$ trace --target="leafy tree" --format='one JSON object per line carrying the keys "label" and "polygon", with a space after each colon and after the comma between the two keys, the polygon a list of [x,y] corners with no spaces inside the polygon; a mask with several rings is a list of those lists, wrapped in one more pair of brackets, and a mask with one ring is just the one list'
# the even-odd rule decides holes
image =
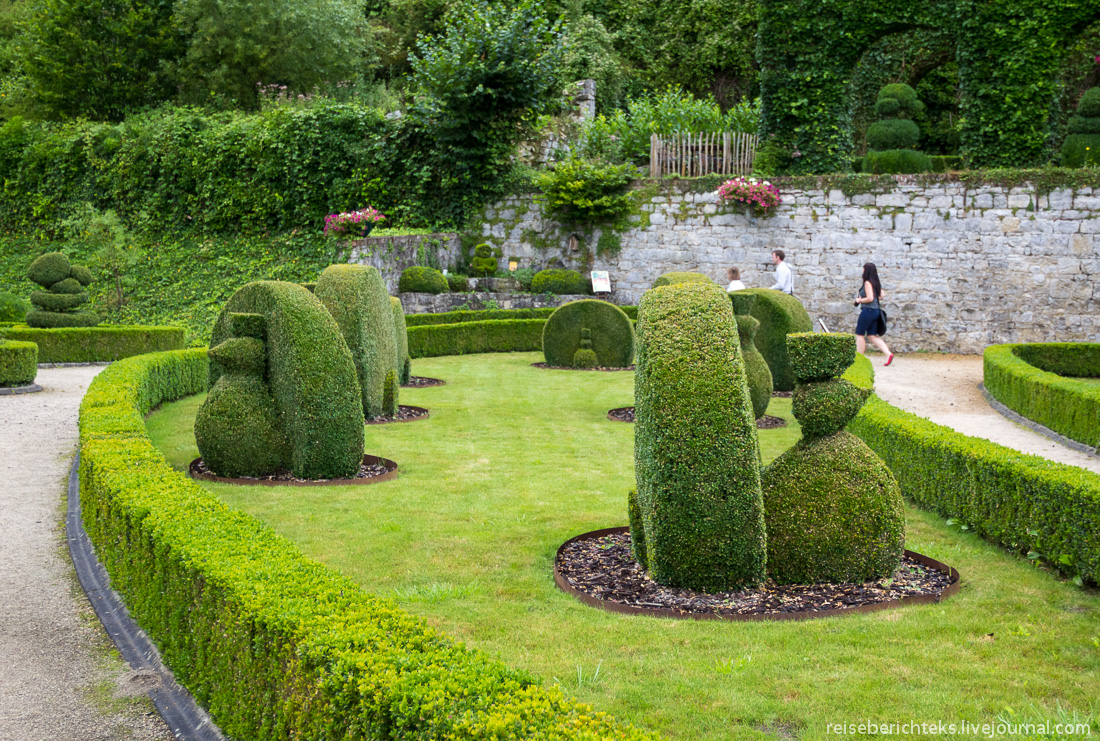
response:
{"label": "leafy tree", "polygon": [[133,276],[127,273],[140,259],[141,253],[133,244],[131,235],[113,210],[99,211],[88,203],[83,203],[72,217],[61,223],[68,238],[94,253],[98,264],[112,277],[114,285],[114,295],[107,301],[110,308],[120,308],[126,304],[124,289],[132,286]]}
{"label": "leafy tree", "polygon": [[591,14],[583,13],[579,0],[572,0],[567,10],[568,25],[562,75],[566,83],[592,78],[596,83],[596,102],[598,111],[605,112],[619,107],[623,102],[627,71],[625,65],[615,50],[616,35],[610,32],[600,20]]}

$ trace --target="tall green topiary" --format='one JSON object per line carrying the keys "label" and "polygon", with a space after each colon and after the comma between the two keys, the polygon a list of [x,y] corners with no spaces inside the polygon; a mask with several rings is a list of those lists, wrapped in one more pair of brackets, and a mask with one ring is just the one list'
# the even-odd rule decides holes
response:
{"label": "tall green topiary", "polygon": [[662,275],[657,278],[653,285],[654,288],[682,283],[694,282],[705,283],[714,283],[706,275],[696,272],[670,272]]}
{"label": "tall green topiary", "polygon": [[491,244],[483,243],[475,246],[475,253],[470,265],[472,271],[475,276],[492,276],[498,268],[498,260],[502,255],[500,248],[494,248]]}
{"label": "tall green topiary", "polygon": [[344,264],[330,266],[323,271],[317,282],[314,293],[335,320],[354,361],[360,384],[363,414],[368,418],[383,415],[383,398],[386,388],[386,372],[392,369],[397,371],[397,345],[394,311],[379,271],[372,267]]}
{"label": "tall green topiary", "polygon": [[724,291],[716,285],[690,283],[652,289],[643,296],[638,311],[638,354],[635,381],[636,414],[635,443],[636,494],[631,498],[632,521],[643,525],[632,529],[634,551],[656,581],[667,585],[707,591],[726,591],[760,583],[765,575],[765,533],[758,464],[759,454],[755,426],[732,309]]}
{"label": "tall green topiary", "polygon": [[799,384],[793,399],[793,413],[802,426],[803,439],[763,470],[762,481],[768,540],[768,575],[778,583],[860,582],[892,576],[899,563],[904,543],[904,514],[899,487],[889,469],[866,444],[843,428],[859,411],[871,391],[837,377],[855,360],[855,335],[799,333],[789,335],[790,356]]}
{"label": "tall green topiary", "polygon": [[920,115],[924,108],[913,88],[906,84],[897,83],[885,85],[880,91],[874,108],[881,119],[867,129],[867,139],[869,151],[862,164],[862,171],[872,173],[912,173],[933,171],[932,161],[925,155],[913,152],[920,137],[920,128],[912,119]]}
{"label": "tall green topiary", "polygon": [[85,266],[73,266],[63,253],[51,252],[39,256],[27,268],[27,278],[44,288],[31,293],[31,302],[36,308],[26,313],[25,322],[33,328],[86,327],[96,326],[100,319],[92,312],[78,310],[89,301],[89,293],[85,290],[92,280],[91,272]]}
{"label": "tall green topiary", "polygon": [[395,353],[400,385],[408,384],[411,376],[411,360],[409,355],[407,329],[404,309],[399,299],[391,296],[390,301],[392,307],[395,331]]}
{"label": "tall green topiary", "polygon": [[761,322],[750,315],[757,296],[743,292],[735,292],[729,294],[732,303],[738,330],[741,350],[755,419],[761,419],[765,414],[768,407],[773,389],[773,382],[771,372],[763,356],[757,348],[754,341]]}
{"label": "tall green topiary", "polygon": [[1062,148],[1062,166],[1069,167],[1095,166],[1100,165],[1100,87],[1094,87],[1085,91],[1077,106],[1077,114],[1070,119],[1067,126],[1067,135]]}
{"label": "tall green topiary", "polygon": [[[231,338],[263,339],[265,362],[263,380],[270,389],[280,427],[288,445],[286,466],[296,477],[315,479],[355,476],[362,462],[364,434],[361,395],[355,365],[338,325],[324,305],[306,289],[296,284],[273,281],[258,281],[243,286],[228,301],[212,330],[211,347],[215,348]],[[225,347],[226,365],[255,369],[258,364],[252,343]],[[210,364],[210,386],[212,392],[228,369],[219,361]],[[226,425],[239,418],[228,413],[221,418]],[[221,433],[223,439],[233,440],[232,430]],[[392,327],[391,316],[386,312],[387,326]],[[261,318],[237,317],[232,315],[257,315]],[[253,394],[251,403],[259,404],[258,396]]]}
{"label": "tall green topiary", "polygon": [[813,331],[813,324],[807,312],[798,299],[785,293],[770,289],[754,288],[736,292],[730,295],[751,295],[757,297],[751,307],[751,315],[760,322],[760,327],[754,338],[754,343],[765,359],[772,375],[774,391],[793,391],[795,384],[795,376],[788,359],[786,336],[790,333]]}
{"label": "tall green topiary", "polygon": [[576,354],[582,347],[584,329],[590,330],[590,344],[596,358],[596,367],[627,367],[633,362],[635,351],[635,333],[629,317],[618,307],[607,302],[594,299],[580,299],[563,305],[552,313],[544,326],[542,342],[545,360],[548,365],[568,367],[573,366]]}
{"label": "tall green topiary", "polygon": [[587,328],[581,329],[581,340],[579,349],[574,354],[572,364],[574,368],[594,368],[599,366],[599,360],[593,348],[593,344],[591,340],[591,330]]}

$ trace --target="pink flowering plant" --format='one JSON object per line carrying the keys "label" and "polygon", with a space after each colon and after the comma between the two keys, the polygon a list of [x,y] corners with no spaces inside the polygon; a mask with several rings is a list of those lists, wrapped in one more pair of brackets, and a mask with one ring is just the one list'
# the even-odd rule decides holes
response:
{"label": "pink flowering plant", "polygon": [[716,192],[720,199],[727,202],[736,202],[752,208],[757,216],[771,216],[782,202],[778,188],[767,181],[761,181],[742,177],[738,177],[727,181],[720,186]]}
{"label": "pink flowering plant", "polygon": [[368,207],[355,211],[330,214],[325,218],[324,233],[326,235],[344,239],[353,239],[365,236],[372,230],[375,225],[387,218],[373,207]]}

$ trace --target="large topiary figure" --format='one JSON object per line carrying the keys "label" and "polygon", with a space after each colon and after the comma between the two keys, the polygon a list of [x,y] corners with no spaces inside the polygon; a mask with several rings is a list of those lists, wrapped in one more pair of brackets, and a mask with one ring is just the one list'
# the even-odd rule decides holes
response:
{"label": "large topiary figure", "polygon": [[768,575],[778,583],[859,582],[891,576],[899,564],[904,542],[904,514],[899,488],[887,466],[864,442],[844,429],[871,392],[838,377],[855,359],[855,335],[799,333],[788,336],[791,362],[800,383],[793,397],[793,413],[802,426],[803,439],[762,471],[762,480],[768,541]]}
{"label": "large topiary figure", "polygon": [[558,295],[586,295],[591,293],[589,281],[576,271],[564,269],[547,269],[537,272],[532,279],[531,288],[531,293],[550,293]]}
{"label": "large topiary figure", "polygon": [[[287,468],[300,479],[323,479],[355,476],[362,462],[364,439],[361,393],[352,356],[332,315],[312,293],[297,284],[263,280],[245,285],[231,297],[215,323],[211,338],[210,394],[196,419],[196,441],[211,470],[225,476],[248,469],[250,476],[274,472],[271,466]],[[251,463],[252,458],[262,462],[262,466]]]}
{"label": "large topiary figure", "polygon": [[637,489],[630,499],[631,532],[635,555],[658,583],[704,591],[725,591],[758,584],[765,576],[765,532],[759,476],[757,435],[731,305],[724,291],[716,285],[690,283],[652,289],[643,296],[638,309],[638,353],[635,386],[636,407],[635,462]]}
{"label": "large topiary figure", "polygon": [[682,283],[696,282],[703,283],[714,283],[706,275],[696,272],[670,272],[662,275],[657,278],[653,285],[654,288]]}
{"label": "large topiary figure", "polygon": [[85,266],[73,266],[63,253],[51,252],[39,256],[28,266],[27,277],[45,290],[35,290],[31,295],[31,302],[36,308],[26,314],[26,324],[36,328],[84,327],[96,326],[100,319],[92,312],[78,309],[89,301],[89,294],[85,289],[92,281],[92,274]]}
{"label": "large topiary figure", "polygon": [[596,367],[627,367],[633,362],[635,350],[635,335],[631,320],[619,307],[607,302],[594,299],[583,299],[565,304],[552,313],[543,328],[543,351],[547,365],[573,367],[577,353],[583,346],[583,330],[590,330],[589,344],[596,357]]}
{"label": "large topiary figure", "polygon": [[0,322],[13,322],[20,323],[24,322],[26,314],[30,311],[30,305],[20,297],[6,292],[0,292]]}
{"label": "large topiary figure", "polygon": [[924,110],[924,105],[918,100],[916,91],[908,85],[900,83],[885,85],[879,93],[875,108],[880,120],[872,124],[867,130],[868,153],[863,162],[862,171],[872,173],[907,173],[930,172],[933,167],[931,159],[922,153],[914,151],[920,136],[919,126],[912,120]]}
{"label": "large topiary figure", "polygon": [[[330,266],[323,271],[317,282],[314,293],[335,320],[353,359],[359,379],[363,414],[368,418],[394,413],[399,393],[394,379],[387,379],[387,371],[398,371],[396,359],[398,351],[393,307],[379,271],[372,267],[344,264]],[[392,403],[388,412],[384,404],[387,392],[392,393]]]}
{"label": "large topiary figure", "polygon": [[755,336],[754,343],[764,357],[772,374],[774,391],[793,391],[795,384],[795,376],[789,362],[786,338],[787,334],[812,331],[813,325],[809,315],[797,298],[783,292],[770,289],[755,288],[736,292],[737,294],[754,295],[756,299],[751,308],[751,315],[760,322],[760,327]]}
{"label": "large topiary figure", "polygon": [[754,417],[759,420],[764,416],[768,407],[773,389],[773,379],[767,363],[755,344],[755,337],[761,323],[751,315],[751,309],[755,302],[757,296],[743,291],[729,294],[732,304],[739,334],[740,344],[753,410]]}
{"label": "large topiary figure", "polygon": [[429,267],[414,266],[406,269],[401,273],[398,284],[399,292],[419,292],[437,294],[448,292],[449,286],[446,277],[439,271]]}
{"label": "large topiary figure", "polygon": [[411,376],[411,359],[409,354],[407,328],[404,309],[399,299],[395,297],[390,297],[395,330],[395,356],[398,375],[400,385],[408,384]]}
{"label": "large topiary figure", "polygon": [[1067,135],[1062,148],[1062,166],[1069,167],[1095,166],[1100,165],[1100,88],[1094,87],[1085,91],[1078,104],[1076,114],[1068,122]]}

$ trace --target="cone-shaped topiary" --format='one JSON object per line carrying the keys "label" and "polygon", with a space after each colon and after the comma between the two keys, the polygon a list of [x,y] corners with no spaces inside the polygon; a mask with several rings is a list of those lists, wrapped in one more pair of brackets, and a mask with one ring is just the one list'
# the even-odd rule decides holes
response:
{"label": "cone-shaped topiary", "polygon": [[654,288],[670,285],[690,282],[713,283],[706,275],[696,272],[670,272],[662,275],[657,278],[653,285]]}
{"label": "cone-shaped topiary", "polygon": [[632,503],[638,513],[631,520],[642,524],[632,530],[633,548],[658,583],[704,591],[723,591],[754,585],[764,580],[765,534],[759,477],[757,436],[731,304],[724,291],[715,284],[687,283],[652,289],[644,294],[638,309],[638,353],[635,387],[636,408],[635,461],[637,491]]}
{"label": "cone-shaped topiary", "polygon": [[59,252],[51,252],[39,256],[28,266],[27,277],[44,289],[31,293],[31,302],[36,308],[26,313],[25,320],[29,326],[37,328],[81,327],[97,326],[99,319],[93,312],[77,310],[89,300],[89,293],[83,289],[91,283],[91,273],[85,266],[72,266],[67,256]]}
{"label": "cone-shaped topiary", "polygon": [[742,291],[728,294],[732,303],[738,330],[742,355],[755,418],[760,419],[764,416],[768,407],[773,389],[773,381],[770,370],[763,356],[756,347],[754,339],[760,325],[759,321],[750,315],[751,309],[755,302],[756,296]]}
{"label": "cone-shaped topiary", "polygon": [[[273,281],[259,281],[242,286],[229,300],[214,325],[210,346],[217,347],[231,338],[263,340],[265,361],[263,379],[273,399],[279,427],[287,440],[286,466],[297,478],[312,479],[353,477],[361,466],[364,443],[362,396],[354,361],[335,320],[316,296],[297,284]],[[222,358],[210,364],[211,392],[231,366],[241,371],[259,368],[254,345],[233,343],[217,353]],[[221,406],[218,418],[223,427],[231,427],[235,420],[244,420],[246,413]],[[208,439],[232,442],[233,430],[207,431]],[[252,381],[250,408],[258,409],[262,406]],[[392,315],[384,303],[386,325],[392,338]],[[385,357],[387,370],[392,357],[392,352]],[[261,426],[254,434],[267,434]]]}
{"label": "cone-shaped topiary", "polygon": [[801,382],[794,396],[793,411],[802,427],[803,439],[762,471],[762,480],[767,529],[768,575],[778,583],[860,582],[891,576],[899,564],[904,542],[904,513],[898,485],[883,461],[858,438],[842,429],[857,413],[871,392],[836,377],[855,359],[855,335],[802,333],[788,335],[791,362]]}
{"label": "cone-shaped topiary", "polygon": [[408,385],[411,375],[411,359],[409,354],[407,328],[404,310],[400,300],[391,296],[390,298],[394,320],[396,344],[396,357],[400,385]]}
{"label": "cone-shaped topiary", "polygon": [[760,327],[754,337],[754,343],[761,353],[768,365],[772,375],[774,391],[792,391],[795,386],[795,377],[789,361],[786,339],[787,333],[810,332],[813,327],[810,317],[798,299],[783,292],[770,289],[755,288],[734,292],[731,296],[756,296],[749,313],[760,322]]}
{"label": "cone-shaped topiary", "polygon": [[1100,166],[1100,88],[1094,87],[1085,91],[1077,106],[1077,114],[1068,121],[1067,133],[1062,150],[1062,165],[1066,167]]}
{"label": "cone-shaped topiary", "polygon": [[390,369],[397,370],[397,342],[393,307],[379,271],[371,266],[345,265],[330,265],[323,271],[317,282],[314,293],[336,321],[355,364],[361,389],[363,414],[368,418],[383,415],[383,397],[386,387],[386,374]]}
{"label": "cone-shaped topiary", "polygon": [[565,304],[552,313],[544,326],[542,342],[545,360],[548,365],[567,367],[573,366],[575,355],[582,346],[582,330],[589,328],[591,347],[595,354],[597,367],[627,367],[633,362],[635,349],[635,333],[630,319],[619,307],[604,301],[593,299],[583,299]]}

